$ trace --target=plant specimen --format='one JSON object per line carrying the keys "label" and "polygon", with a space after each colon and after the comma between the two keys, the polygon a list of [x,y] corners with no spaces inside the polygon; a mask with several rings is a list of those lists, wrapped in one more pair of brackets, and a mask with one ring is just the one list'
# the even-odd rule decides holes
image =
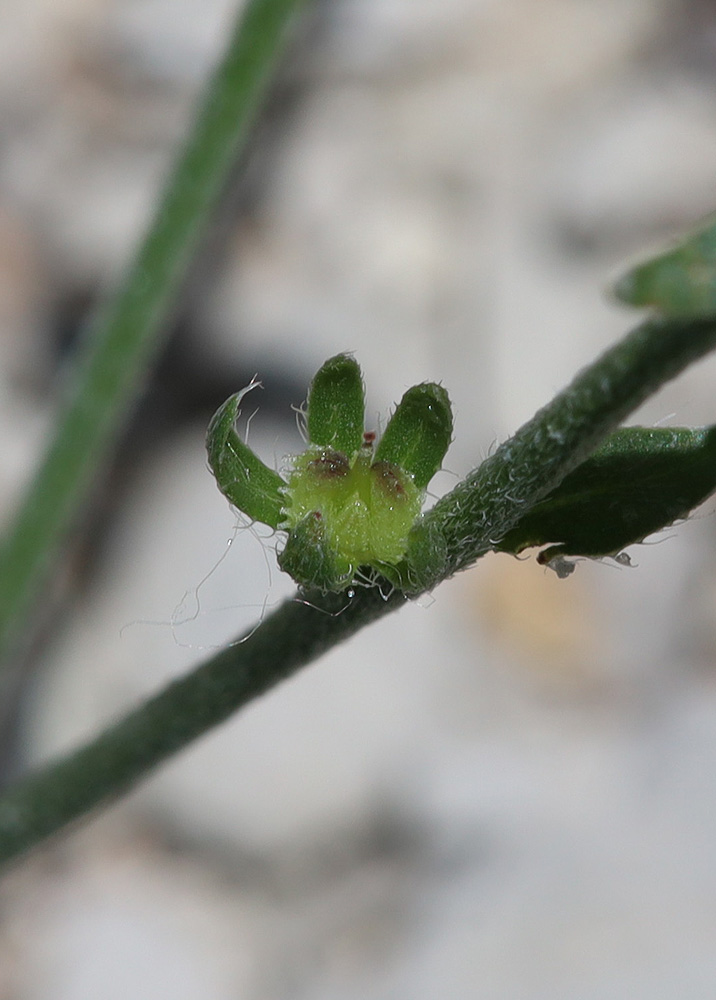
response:
{"label": "plant specimen", "polygon": [[[623,558],[624,548],[683,516],[716,488],[715,429],[621,428],[622,421],[659,387],[716,347],[716,227],[710,225],[658,258],[631,271],[616,287],[623,300],[650,310],[645,321],[606,352],[429,510],[422,509],[426,487],[440,465],[454,431],[447,391],[431,382],[408,389],[378,442],[364,427],[362,378],[357,363],[346,353],[330,358],[313,379],[306,411],[307,448],[282,475],[261,462],[241,440],[233,427],[242,394],[231,397],[213,418],[208,437],[210,462],[222,491],[237,509],[283,533],[279,560],[300,586],[299,600],[286,600],[256,628],[135,709],[89,743],[22,780],[0,799],[0,860],[11,859],[77,817],[127,789],[143,775],[248,702],[353,633],[494,551],[515,553],[539,545],[540,559],[566,576],[571,556]],[[160,344],[162,329],[204,228],[246,138],[247,128],[298,0],[248,0],[150,231],[115,301],[101,313],[77,369],[74,392],[57,423],[57,433],[18,517],[7,533],[0,555],[0,650],[7,656],[22,645],[30,612],[71,523],[78,521],[92,480]]]}

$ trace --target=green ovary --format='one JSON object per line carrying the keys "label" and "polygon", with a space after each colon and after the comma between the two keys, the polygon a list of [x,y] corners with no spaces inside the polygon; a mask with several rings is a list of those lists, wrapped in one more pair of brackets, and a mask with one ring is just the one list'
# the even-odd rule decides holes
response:
{"label": "green ovary", "polygon": [[356,567],[399,563],[405,553],[408,534],[420,512],[422,496],[408,473],[387,462],[373,462],[372,448],[361,448],[351,460],[339,452],[313,446],[297,458],[288,482],[285,526],[291,531],[308,513],[320,513],[327,541],[338,555]]}

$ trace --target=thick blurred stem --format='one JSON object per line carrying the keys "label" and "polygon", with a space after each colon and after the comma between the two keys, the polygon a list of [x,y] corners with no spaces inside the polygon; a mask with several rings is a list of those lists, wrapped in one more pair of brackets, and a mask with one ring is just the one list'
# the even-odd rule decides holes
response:
{"label": "thick blurred stem", "polygon": [[172,174],[151,227],[114,299],[99,313],[87,334],[65,406],[56,419],[56,432],[14,523],[10,527],[0,550],[0,661],[7,662],[29,638],[29,620],[58,561],[70,529],[79,519],[89,493],[163,345],[170,318],[190,266],[243,147],[291,18],[303,0],[248,0],[234,28],[225,55],[208,86],[192,132]]}

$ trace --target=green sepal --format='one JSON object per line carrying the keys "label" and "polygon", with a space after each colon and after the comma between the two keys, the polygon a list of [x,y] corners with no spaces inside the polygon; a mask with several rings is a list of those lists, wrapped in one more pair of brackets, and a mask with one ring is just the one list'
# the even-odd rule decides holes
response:
{"label": "green sepal", "polygon": [[278,555],[278,561],[281,569],[288,573],[300,585],[307,588],[315,588],[325,592],[344,590],[352,581],[356,567],[346,559],[340,557],[326,538],[324,521],[320,512],[316,511],[308,514],[297,523],[290,531],[284,548]]}
{"label": "green sepal", "polygon": [[307,408],[307,430],[310,443],[343,453],[349,458],[360,448],[363,439],[364,419],[364,388],[360,367],[350,355],[339,354],[326,361],[313,378],[309,390]]}
{"label": "green sepal", "polygon": [[499,551],[518,553],[527,548],[552,543],[552,547],[540,556],[541,563],[566,555],[597,557],[611,555],[682,518],[716,490],[716,426],[698,429],[630,427],[619,429],[587,460],[563,480],[561,484],[534,507],[494,547]]}
{"label": "green sepal", "polygon": [[262,462],[236,433],[235,425],[242,397],[254,386],[249,386],[229,398],[215,413],[209,425],[206,441],[209,463],[220,490],[235,507],[254,521],[259,521],[275,529],[279,528],[284,519],[283,512],[286,485],[281,476]]}
{"label": "green sepal", "polygon": [[716,317],[716,223],[712,218],[709,225],[692,233],[672,249],[632,268],[613,287],[617,298],[628,304],[639,307],[653,307],[668,317],[690,319]]}
{"label": "green sepal", "polygon": [[386,461],[408,472],[419,489],[424,490],[432,478],[439,469],[452,437],[453,423],[451,406],[448,395],[443,387],[434,383],[423,383],[413,387],[406,392],[391,418],[377,447],[375,456],[376,461]]}
{"label": "green sepal", "polygon": [[434,523],[421,518],[415,522],[408,535],[405,558],[393,567],[381,567],[385,576],[401,590],[408,594],[431,590],[444,572],[447,561],[447,545],[443,535]]}

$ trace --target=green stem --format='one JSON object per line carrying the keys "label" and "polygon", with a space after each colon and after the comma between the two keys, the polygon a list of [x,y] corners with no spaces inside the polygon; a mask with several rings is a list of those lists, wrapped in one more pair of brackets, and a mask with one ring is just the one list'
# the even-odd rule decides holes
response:
{"label": "green stem", "polygon": [[229,716],[236,709],[270,688],[376,617],[403,604],[406,598],[396,592],[386,601],[375,588],[360,590],[352,600],[343,594],[286,601],[241,643],[228,647],[192,673],[175,682],[85,746],[25,780],[0,800],[0,862],[10,859],[94,807],[128,788],[138,777]]}
{"label": "green stem", "polygon": [[446,550],[427,576],[432,586],[468,566],[487,552],[526,512],[555,487],[598,446],[605,436],[660,386],[716,346],[716,320],[684,321],[653,319],[642,324],[575,377],[571,384],[541,410],[423,517],[424,525],[437,528],[444,539]]}
{"label": "green stem", "polygon": [[103,460],[118,435],[128,411],[142,389],[147,372],[163,345],[169,318],[193,258],[242,149],[281,46],[287,24],[303,0],[250,0],[233,30],[227,50],[210,83],[192,133],[172,175],[154,221],[114,301],[101,311],[89,332],[64,411],[58,418],[56,434],[0,551],[0,661],[6,660],[17,650],[27,633],[27,623],[71,528],[78,519]]}
{"label": "green stem", "polygon": [[[95,806],[125,790],[142,775],[258,695],[372,621],[405,603],[399,591],[384,599],[377,588],[358,590],[353,599],[344,594],[313,600],[324,607],[320,610],[308,603],[286,602],[241,644],[231,646],[181,680],[174,683],[84,747],[26,778],[0,800],[0,860],[9,860]],[[438,503],[428,516],[446,538],[449,558],[434,582],[455,572],[492,547],[489,540],[501,534],[591,452],[601,439],[648,395],[716,345],[716,322],[650,322],[638,328],[584,371],[472,475]]]}

